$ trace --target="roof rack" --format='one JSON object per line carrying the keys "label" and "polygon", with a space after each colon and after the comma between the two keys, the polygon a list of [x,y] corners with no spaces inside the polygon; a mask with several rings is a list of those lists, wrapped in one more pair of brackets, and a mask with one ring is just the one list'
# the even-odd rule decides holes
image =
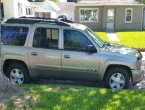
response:
{"label": "roof rack", "polygon": [[42,23],[40,24],[46,23],[53,24],[61,26],[70,26],[69,22],[70,23],[74,23],[74,22],[70,20],[64,19],[60,18],[62,19],[47,18],[33,17],[21,17],[19,18],[14,18],[8,19],[5,23],[15,24],[13,23],[21,24],[29,24]]}

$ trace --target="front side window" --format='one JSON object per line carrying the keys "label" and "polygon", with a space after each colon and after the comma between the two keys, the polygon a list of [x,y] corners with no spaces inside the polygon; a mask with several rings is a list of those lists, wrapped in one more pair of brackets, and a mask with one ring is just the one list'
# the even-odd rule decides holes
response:
{"label": "front side window", "polygon": [[86,8],[82,9],[84,8],[80,9],[80,22],[98,22],[98,18],[99,10],[97,9],[95,9],[91,8],[93,9],[89,8],[88,9]]}
{"label": "front side window", "polygon": [[45,28],[38,28],[35,30],[33,42],[33,47],[38,48],[53,49],[58,49],[58,45],[59,33],[59,29],[55,29]]}
{"label": "front side window", "polygon": [[65,50],[76,51],[82,51],[83,52],[87,50],[85,49],[89,46],[87,45],[92,45],[92,44],[88,38],[83,34],[80,32],[72,30],[64,30],[64,48]]}
{"label": "front side window", "polygon": [[127,23],[131,23],[132,21],[133,9],[129,8],[128,7],[125,11],[125,22]]}
{"label": "front side window", "polygon": [[2,43],[6,45],[22,46],[25,44],[26,39],[28,32],[29,28],[28,27],[24,27],[12,26],[2,26],[1,34],[2,36]]}

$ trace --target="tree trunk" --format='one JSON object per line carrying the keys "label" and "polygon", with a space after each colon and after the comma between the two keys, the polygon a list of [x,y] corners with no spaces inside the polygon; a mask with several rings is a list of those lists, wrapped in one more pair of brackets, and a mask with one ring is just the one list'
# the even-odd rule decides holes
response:
{"label": "tree trunk", "polygon": [[4,75],[2,71],[0,71],[0,92],[15,92],[21,90],[18,88],[10,82],[8,78]]}
{"label": "tree trunk", "polygon": [[[0,63],[0,92],[13,92],[21,90],[18,88],[10,82],[8,78],[5,76],[1,70],[1,60]],[[1,32],[0,34],[0,61],[1,59]],[[1,7],[0,9],[0,20],[1,18]],[[0,1],[0,7],[1,5],[1,0]],[[0,32],[1,30],[1,25],[0,27]]]}

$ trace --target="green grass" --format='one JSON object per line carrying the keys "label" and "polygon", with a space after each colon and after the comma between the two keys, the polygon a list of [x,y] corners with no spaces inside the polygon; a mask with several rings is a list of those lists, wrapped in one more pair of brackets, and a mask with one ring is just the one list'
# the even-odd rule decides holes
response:
{"label": "green grass", "polygon": [[[145,48],[145,31],[128,31],[130,32],[127,31],[125,32],[116,32],[117,35],[120,40],[120,41],[113,42],[116,43],[121,44],[131,47],[136,48]],[[106,41],[107,41],[111,42],[113,41],[109,41],[108,37],[107,36],[106,32],[96,32],[99,37]]]}
{"label": "green grass", "polygon": [[97,35],[98,36],[103,40],[105,41],[109,41],[108,36],[107,38],[107,33],[105,32],[95,32]]}
{"label": "green grass", "polygon": [[144,110],[145,108],[145,91],[137,90],[122,90],[118,91],[93,87],[89,87],[68,85],[54,85],[50,84],[52,85],[25,85],[21,86],[29,90],[29,92],[23,93],[18,97],[11,100],[5,104],[5,108],[11,110],[16,109],[20,109],[47,110],[95,110],[99,109],[104,110],[108,109],[109,110],[140,110]]}

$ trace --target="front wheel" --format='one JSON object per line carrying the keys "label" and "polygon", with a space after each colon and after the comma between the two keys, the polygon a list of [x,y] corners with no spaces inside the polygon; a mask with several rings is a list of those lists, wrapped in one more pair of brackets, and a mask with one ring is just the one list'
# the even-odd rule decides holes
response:
{"label": "front wheel", "polygon": [[115,67],[111,69],[107,72],[106,79],[106,84],[108,88],[115,89],[123,89],[128,88],[130,80],[129,73],[127,70],[121,67]]}
{"label": "front wheel", "polygon": [[27,68],[22,64],[20,63],[15,63],[11,64],[8,68],[6,72],[6,74],[10,80],[13,84],[23,84],[28,83],[29,79],[28,72]]}

